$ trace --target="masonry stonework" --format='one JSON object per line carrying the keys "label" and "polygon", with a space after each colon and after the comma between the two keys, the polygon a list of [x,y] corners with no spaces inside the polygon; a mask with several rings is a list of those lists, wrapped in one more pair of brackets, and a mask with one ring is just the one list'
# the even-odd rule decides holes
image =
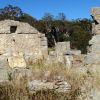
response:
{"label": "masonry stonework", "polygon": [[[5,21],[0,21],[0,54],[6,56],[7,58],[13,56],[15,54],[17,54],[24,53],[22,54],[26,60],[30,57],[31,58],[34,60],[38,59],[42,59],[43,56],[48,56],[47,55],[47,41],[45,36],[40,33],[34,28],[27,23],[23,23],[18,21],[8,20],[3,20]],[[44,54],[43,52],[45,51],[45,55]]]}
{"label": "masonry stonework", "polygon": [[90,46],[89,51],[87,55],[86,64],[90,64],[91,66],[96,64],[99,65],[100,61],[100,8],[93,8],[91,12],[92,16],[94,21],[92,29],[93,29],[92,32],[94,34],[92,38],[89,42]]}
{"label": "masonry stonework", "polygon": [[[20,21],[8,20],[3,20],[5,21],[0,21],[0,69],[5,70],[10,69],[7,67],[14,68],[29,68],[28,62],[29,64],[30,60],[34,63],[37,61],[41,60],[41,59],[45,61],[45,64],[61,63],[62,64],[67,68],[69,69],[73,66],[74,62],[75,61],[73,61],[76,56],[79,58],[79,57],[81,54],[82,53],[78,50],[71,50],[70,46],[70,42],[60,42],[56,43],[55,47],[53,51],[48,52],[48,48],[47,37],[46,39],[45,34],[41,33],[27,23],[19,22]],[[6,74],[7,70],[5,73],[5,77],[7,73]],[[4,77],[0,77],[3,79],[4,79]]]}

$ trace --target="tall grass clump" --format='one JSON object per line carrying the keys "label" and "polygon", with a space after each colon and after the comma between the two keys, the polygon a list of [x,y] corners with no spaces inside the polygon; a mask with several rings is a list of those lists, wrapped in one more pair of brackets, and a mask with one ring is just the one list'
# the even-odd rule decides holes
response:
{"label": "tall grass clump", "polygon": [[39,60],[36,62],[35,63],[30,60],[28,63],[28,66],[30,66],[33,73],[33,76],[31,77],[35,77],[32,79],[41,80],[45,80],[51,82],[61,81],[65,81],[69,83],[71,86],[71,90],[69,92],[65,93],[58,93],[57,91],[53,90],[44,90],[36,91],[35,93],[31,93],[28,88],[27,83],[30,80],[26,78],[28,77],[26,76],[19,79],[21,80],[19,80],[12,78],[11,80],[11,77],[9,82],[5,82],[0,84],[0,100],[77,100],[77,97],[80,95],[81,91],[81,89],[80,91],[82,85],[83,85],[85,81],[86,75],[80,73],[80,74],[75,71],[72,69],[67,69],[62,63],[58,63],[46,64],[45,63],[43,60]]}

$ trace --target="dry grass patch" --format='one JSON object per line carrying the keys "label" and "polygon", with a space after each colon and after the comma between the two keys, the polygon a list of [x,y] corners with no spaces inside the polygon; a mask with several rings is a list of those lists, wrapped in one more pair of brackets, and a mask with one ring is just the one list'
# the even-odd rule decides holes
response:
{"label": "dry grass patch", "polygon": [[0,84],[0,100],[29,100],[28,97],[29,93],[28,95],[28,90],[26,86],[26,83],[22,80],[20,80],[20,82],[16,80],[12,80],[12,81],[1,83]]}
{"label": "dry grass patch", "polygon": [[[84,83],[87,76],[87,74],[79,73],[78,72],[73,70],[74,69],[67,69],[64,65],[60,63],[55,63],[47,65],[49,64],[45,64],[45,62],[41,60],[39,61],[34,64],[34,63],[31,65],[34,73],[34,76],[36,79],[43,80],[51,81],[60,80],[69,82],[71,84],[72,88],[69,94],[67,94],[68,98],[69,99],[55,99],[58,100],[76,100],[77,96],[80,95],[81,90],[80,89],[81,87]],[[38,100],[37,98],[36,100]],[[43,98],[42,100],[44,100]],[[52,98],[51,100],[53,100]]]}
{"label": "dry grass patch", "polygon": [[78,95],[80,95],[80,88],[84,83],[86,76],[84,74],[80,74],[76,73],[76,71],[71,70],[73,69],[68,69],[60,63],[52,64],[47,65],[43,60],[40,60],[35,63],[34,64],[31,60],[29,63],[29,66],[30,64],[32,71],[33,69],[33,77],[38,80],[38,79],[41,80],[54,81],[58,80],[65,81],[69,82],[70,83],[72,87],[71,86],[71,91],[68,93],[58,93],[52,90],[53,91],[49,90],[45,90],[37,91],[36,93],[30,94],[28,89],[27,86],[27,77],[24,77],[19,80],[14,79],[7,83],[0,84],[0,100],[76,100]]}

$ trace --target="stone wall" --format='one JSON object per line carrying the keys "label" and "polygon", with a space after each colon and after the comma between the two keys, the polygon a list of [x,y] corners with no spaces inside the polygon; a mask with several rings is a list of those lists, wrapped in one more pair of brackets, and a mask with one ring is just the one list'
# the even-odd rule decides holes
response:
{"label": "stone wall", "polygon": [[98,85],[100,84],[98,83],[100,80],[99,75],[100,77],[100,8],[93,8],[91,13],[94,21],[92,29],[92,33],[94,34],[92,38],[89,42],[90,45],[88,53],[86,56],[85,61],[85,68],[87,68],[88,76],[86,80],[85,78],[85,84],[81,87],[85,89],[80,91],[84,92],[82,93],[84,94],[80,97],[85,97],[79,100],[99,100],[100,96],[100,89]]}
{"label": "stone wall", "polygon": [[23,55],[26,61],[27,60],[29,59],[27,58],[32,58],[33,60],[34,61],[38,59],[42,59],[42,57],[46,57],[48,55],[47,48],[47,40],[45,36],[41,33],[40,33],[34,28],[27,23],[17,22],[19,21],[7,20],[3,20],[5,21],[0,21],[0,54],[8,58],[9,57],[13,56],[13,54],[23,53]]}
{"label": "stone wall", "polygon": [[15,33],[22,34],[20,33],[25,34],[30,34],[28,33],[32,34],[30,33],[34,34],[32,33],[37,34],[38,32],[38,31],[27,23],[19,22],[20,21],[8,20],[3,20],[5,21],[0,21],[0,33],[2,34],[6,33],[7,34],[11,34],[11,27],[15,26],[16,28],[14,33]]}
{"label": "stone wall", "polygon": [[93,17],[94,23],[92,25],[92,33],[97,35],[100,34],[100,8],[96,7],[98,8],[92,8],[91,13],[92,19]]}
{"label": "stone wall", "polygon": [[[60,42],[56,43],[55,47],[54,49],[56,50],[48,52],[48,48],[47,39],[45,36],[46,35],[39,32],[34,28],[27,23],[19,22],[20,21],[7,20],[3,20],[5,21],[0,21],[0,68],[3,70],[7,70],[6,66],[7,67],[14,68],[18,67],[23,68],[29,67],[27,63],[28,62],[31,60],[33,62],[35,62],[39,60],[39,59],[43,59],[45,62],[46,63],[47,61],[47,64],[60,63],[62,63],[66,68],[70,68],[72,67],[74,63],[73,62],[74,58],[77,58],[81,53],[79,50],[71,50],[70,46],[70,42]],[[76,63],[78,62],[77,60]],[[75,57],[74,56],[75,54]],[[6,76],[6,73],[5,74]]]}
{"label": "stone wall", "polygon": [[100,62],[100,8],[93,8],[91,13],[94,21],[92,29],[94,30],[92,32],[94,35],[90,41],[89,42],[90,46],[89,51],[86,58],[86,64],[91,64],[91,65],[95,64],[99,64]]}
{"label": "stone wall", "polygon": [[66,68],[70,69],[71,67],[75,66],[75,64],[77,65],[82,64],[81,60],[83,59],[80,58],[83,58],[81,54],[81,51],[79,50],[72,50],[70,47],[70,41],[66,41],[68,42],[60,42],[56,43],[55,47],[53,51],[52,50],[49,52],[48,61],[47,59],[48,63],[59,63],[63,64]]}

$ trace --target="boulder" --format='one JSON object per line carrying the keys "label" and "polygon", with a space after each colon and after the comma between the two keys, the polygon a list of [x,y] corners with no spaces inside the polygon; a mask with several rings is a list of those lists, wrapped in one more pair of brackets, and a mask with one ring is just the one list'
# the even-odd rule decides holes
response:
{"label": "boulder", "polygon": [[10,57],[8,59],[9,66],[12,68],[18,67],[22,68],[26,68],[26,63],[24,58],[23,53],[12,53],[14,54]]}
{"label": "boulder", "polygon": [[99,23],[100,23],[100,8],[98,7],[94,7],[96,8],[92,8],[91,13],[91,14],[93,17],[93,19]]}

